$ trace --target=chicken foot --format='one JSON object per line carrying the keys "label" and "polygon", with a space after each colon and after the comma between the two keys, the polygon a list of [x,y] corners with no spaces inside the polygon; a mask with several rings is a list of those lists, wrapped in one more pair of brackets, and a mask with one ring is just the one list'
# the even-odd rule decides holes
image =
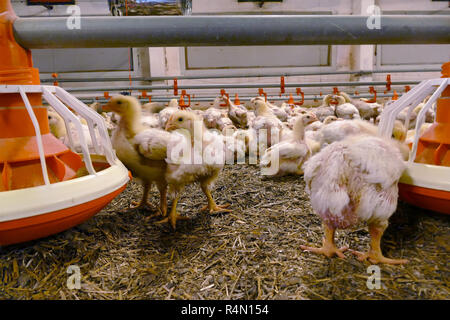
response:
{"label": "chicken foot", "polygon": [[396,265],[400,264],[404,264],[409,261],[405,259],[392,259],[384,257],[382,253],[380,244],[382,236],[384,232],[388,225],[387,221],[381,224],[379,223],[375,223],[369,224],[369,231],[371,238],[370,250],[366,253],[359,252],[354,250],[349,250],[356,255],[359,261],[364,261],[368,259],[370,262],[375,264],[382,263]]}
{"label": "chicken foot", "polygon": [[177,192],[175,199],[173,201],[171,209],[169,213],[168,217],[165,218],[157,222],[156,223],[156,224],[169,223],[172,227],[175,231],[176,229],[176,222],[179,220],[189,220],[189,218],[187,217],[181,216],[177,211],[177,204],[180,196]]}
{"label": "chicken foot", "polygon": [[229,204],[223,205],[221,206],[216,204],[207,185],[201,185],[202,190],[206,196],[208,201],[208,204],[201,208],[201,212],[202,211],[210,210],[209,211],[210,214],[215,213],[227,212],[231,212],[233,211],[229,209],[225,209],[231,205]]}
{"label": "chicken foot", "polygon": [[148,207],[152,207],[151,203],[149,203],[148,198],[148,194],[151,188],[151,183],[144,182],[144,187],[143,196],[141,200],[137,202],[138,201],[132,201],[131,204],[131,208],[134,209],[143,209],[148,206]]}
{"label": "chicken foot", "polygon": [[328,257],[332,257],[332,256],[336,255],[340,258],[345,259],[345,255],[342,253],[348,249],[348,247],[337,248],[334,241],[335,229],[330,227],[323,223],[323,225],[325,236],[323,239],[323,244],[321,248],[312,247],[300,245],[301,250],[309,251],[315,253],[322,254]]}

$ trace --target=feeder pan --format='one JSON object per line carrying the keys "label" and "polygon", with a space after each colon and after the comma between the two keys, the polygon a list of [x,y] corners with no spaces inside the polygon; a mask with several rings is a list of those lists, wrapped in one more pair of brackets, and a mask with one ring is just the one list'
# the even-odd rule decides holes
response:
{"label": "feeder pan", "polygon": [[[8,85],[0,87],[0,95],[19,92],[32,120],[34,114],[26,93],[42,93],[43,97],[64,120],[69,139],[71,150],[63,151],[57,150],[56,155],[46,156],[52,150],[63,148],[63,144],[49,133],[42,135],[38,122],[33,120],[34,129],[39,133],[33,139],[23,138],[16,139],[15,147],[23,147],[22,150],[13,150],[17,158],[10,162],[4,161],[4,150],[13,151],[0,138],[0,151],[2,164],[2,180],[0,196],[0,245],[5,245],[33,240],[63,231],[81,223],[96,214],[124,189],[130,178],[128,171],[114,154],[103,118],[60,87],[34,85],[32,86]],[[87,145],[80,120],[64,104],[70,107],[87,121],[92,142],[92,146]],[[78,155],[75,151],[73,126],[77,132],[82,153]],[[37,142],[35,146],[31,144],[33,140]],[[37,145],[37,159],[35,159],[36,149]]]}
{"label": "feeder pan", "polygon": [[[58,233],[81,223],[97,213],[125,188],[130,178],[129,172],[117,158],[113,150],[103,118],[80,101],[60,87],[40,85],[38,70],[32,67],[31,52],[18,45],[12,36],[12,25],[16,17],[9,1],[0,0],[0,175],[0,246],[29,241]],[[42,103],[42,98],[63,118],[67,134],[69,147],[50,133],[47,109]],[[84,131],[79,117],[85,118],[90,133]],[[86,141],[86,133],[90,136],[91,141],[89,147]],[[79,146],[74,142],[78,136]],[[77,153],[77,147],[81,149],[81,153]]]}
{"label": "feeder pan", "polygon": [[[406,169],[399,182],[399,194],[401,199],[416,206],[441,213],[450,214],[450,83],[449,79],[450,73],[450,61],[442,66],[443,78],[425,80],[397,100],[388,105],[382,113],[378,131],[385,136],[391,136],[396,116],[408,106],[405,127],[409,128],[409,120],[413,109],[427,97],[431,96],[417,116],[415,127],[415,135],[408,161],[406,163]],[[436,120],[420,137],[420,129],[425,121],[426,112],[436,103]]]}

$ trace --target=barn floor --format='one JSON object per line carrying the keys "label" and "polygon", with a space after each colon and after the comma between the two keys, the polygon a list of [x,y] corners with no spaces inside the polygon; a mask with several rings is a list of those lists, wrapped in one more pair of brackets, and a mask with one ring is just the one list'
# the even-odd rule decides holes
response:
{"label": "barn floor", "polygon": [[[216,184],[213,194],[219,203],[232,203],[233,213],[211,216],[198,210],[206,201],[198,186],[189,186],[179,205],[179,211],[193,219],[179,222],[175,233],[166,225],[154,225],[153,220],[145,221],[150,211],[128,209],[131,199],[139,200],[142,188],[134,182],[104,210],[86,223],[60,234],[29,243],[0,248],[0,299],[450,299],[450,269],[448,261],[450,237],[450,221],[448,216],[435,214],[400,203],[383,238],[382,246],[385,256],[410,259],[410,263],[404,266],[381,265],[381,289],[368,289],[366,282],[370,275],[367,271],[368,263],[359,262],[348,252],[346,260],[330,259],[299,250],[299,244],[320,245],[322,234],[320,219],[312,212],[302,178],[292,176],[273,179],[261,179],[257,166],[227,166]],[[338,244],[361,250],[368,249],[369,240],[366,228],[338,232]],[[79,265],[81,272],[81,290],[71,290],[66,286],[68,265]],[[150,198],[156,206],[158,200],[157,192],[153,191]]]}

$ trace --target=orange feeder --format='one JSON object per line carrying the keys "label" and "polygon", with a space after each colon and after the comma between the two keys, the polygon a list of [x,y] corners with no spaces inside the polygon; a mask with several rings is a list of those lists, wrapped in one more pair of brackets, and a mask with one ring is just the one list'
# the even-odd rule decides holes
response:
{"label": "orange feeder", "polygon": [[[410,115],[413,108],[431,94],[431,96],[417,116],[415,131],[415,138],[407,165],[407,169],[400,180],[399,187],[400,198],[419,207],[442,213],[450,214],[450,83],[449,79],[450,73],[450,61],[442,66],[442,78],[422,81],[421,83],[390,105],[383,111],[379,129],[382,134],[388,135],[392,130],[396,115],[408,106],[408,115]],[[419,131],[425,119],[426,111],[430,108],[436,101],[436,120],[420,137]]]}
{"label": "orange feeder", "polygon": [[[50,235],[72,227],[91,217],[100,210],[124,189],[129,179],[128,171],[115,156],[102,117],[61,88],[54,86],[41,86],[37,69],[32,67],[31,52],[19,46],[13,37],[12,25],[16,17],[8,0],[0,2],[0,99],[0,170],[1,174],[0,193],[0,246],[32,240]],[[50,133],[47,110],[42,104],[42,97],[64,118],[72,150]],[[96,150],[96,155],[91,155],[84,136],[79,118],[72,113],[66,105],[86,119],[91,135],[92,147]],[[82,155],[74,152],[72,130],[77,130],[81,143]],[[76,128],[70,130],[69,124]]]}

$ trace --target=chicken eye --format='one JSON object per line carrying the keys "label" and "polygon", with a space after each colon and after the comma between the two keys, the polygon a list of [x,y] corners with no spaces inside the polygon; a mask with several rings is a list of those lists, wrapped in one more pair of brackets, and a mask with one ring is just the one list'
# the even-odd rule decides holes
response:
{"label": "chicken eye", "polygon": [[183,120],[183,118],[181,117],[177,119],[179,120],[177,121],[182,122]]}
{"label": "chicken eye", "polygon": [[118,100],[120,101],[117,101],[117,104],[120,104],[118,105],[122,104],[122,101]]}

